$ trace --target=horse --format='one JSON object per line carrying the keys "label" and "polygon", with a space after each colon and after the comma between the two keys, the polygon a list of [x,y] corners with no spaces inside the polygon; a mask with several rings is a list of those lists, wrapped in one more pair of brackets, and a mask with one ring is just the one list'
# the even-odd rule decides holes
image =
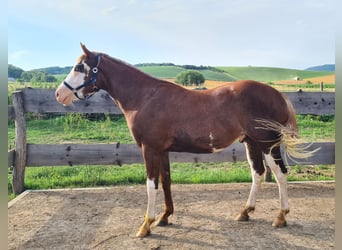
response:
{"label": "horse", "polygon": [[[252,177],[252,183],[249,195],[246,203],[234,220],[241,221],[249,221],[249,213],[255,210],[256,196],[261,186],[262,178],[265,171],[264,160],[273,172],[278,186],[280,202],[280,211],[272,223],[272,227],[283,227],[287,225],[285,217],[290,211],[288,202],[287,183],[287,169],[281,156],[281,144],[285,145],[285,150],[290,157],[301,158],[308,158],[314,153],[300,146],[301,142],[296,121],[294,108],[287,96],[266,84],[250,80],[240,80],[235,82],[227,83],[215,88],[204,90],[191,90],[170,82],[152,77],[127,63],[103,53],[88,50],[86,46],[81,43],[82,55],[77,59],[77,63],[55,91],[55,97],[58,102],[64,105],[71,105],[73,101],[87,99],[101,89],[106,91],[124,115],[130,132],[136,143],[141,149],[146,169],[147,207],[144,220],[136,235],[138,237],[145,237],[151,233],[151,225],[164,226],[169,225],[169,216],[174,213],[174,209],[171,191],[171,182],[169,152],[213,153],[222,150],[237,140],[245,145],[248,162],[250,166]],[[162,214],[156,218],[155,212],[156,198],[159,181],[161,182],[164,195],[164,208]]]}

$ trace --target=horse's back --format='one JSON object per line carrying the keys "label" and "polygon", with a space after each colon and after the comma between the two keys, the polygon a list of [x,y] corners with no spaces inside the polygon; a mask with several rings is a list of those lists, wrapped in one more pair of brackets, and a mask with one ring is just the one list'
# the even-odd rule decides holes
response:
{"label": "horse's back", "polygon": [[278,122],[283,124],[287,121],[288,117],[288,112],[286,100],[285,100],[283,95],[276,89],[266,84],[254,81],[249,80],[245,80],[227,85],[229,86],[234,85],[233,90],[237,100],[241,108],[242,113],[251,115],[256,118],[267,119],[271,119]]}

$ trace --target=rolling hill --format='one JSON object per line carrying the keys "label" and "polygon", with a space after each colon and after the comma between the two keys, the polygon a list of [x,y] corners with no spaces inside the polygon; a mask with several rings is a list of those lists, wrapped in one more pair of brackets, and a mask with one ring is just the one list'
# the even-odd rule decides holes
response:
{"label": "rolling hill", "polygon": [[307,68],[306,70],[315,71],[331,71],[329,72],[335,71],[335,64],[323,64],[325,65],[316,66]]}
{"label": "rolling hill", "polygon": [[[136,66],[137,68],[146,73],[158,78],[162,78],[169,79],[176,78],[176,77],[180,72],[188,70],[189,69],[183,66],[173,65],[153,65],[151,66]],[[191,70],[196,70],[203,74],[203,75],[207,80],[228,81],[234,81],[237,79],[233,77],[232,77],[224,71],[216,69],[212,67],[200,67],[192,66],[195,68]]]}
{"label": "rolling hill", "polygon": [[[206,80],[227,82],[230,81],[234,81],[242,79],[249,79],[266,82],[271,82],[287,80],[295,80],[293,79],[301,80],[311,78],[333,75],[335,73],[331,71],[301,70],[270,67],[256,67],[252,66],[240,67],[219,66],[219,67],[187,65],[175,65],[171,63],[164,64],[149,63],[145,64],[138,64],[134,66],[144,72],[158,78],[169,79],[175,79],[180,72],[191,69],[192,70],[196,70],[203,74]],[[41,71],[57,76],[62,79],[70,71],[71,67],[49,67],[38,69]]]}
{"label": "rolling hill", "polygon": [[255,67],[249,66],[247,67],[217,67],[223,70],[228,73],[232,76],[237,79],[251,79],[259,81],[268,82],[283,80],[303,79],[329,75],[333,73],[331,72],[315,71],[301,70],[281,68],[267,67]]}
{"label": "rolling hill", "polygon": [[[255,67],[251,66],[243,67],[233,67],[222,66],[218,67],[209,67],[205,69],[196,69],[203,74],[206,80],[221,81],[234,81],[244,79],[249,79],[266,82],[285,80],[303,79],[310,78],[325,76],[333,74],[333,72],[329,71],[315,71],[301,70],[281,68],[269,67]],[[164,78],[171,79],[176,78],[177,74],[182,71],[187,70],[181,66],[166,66],[156,65],[154,66],[137,66],[140,70],[153,76],[160,78]]]}
{"label": "rolling hill", "polygon": [[43,71],[45,72],[53,75],[68,74],[72,68],[72,66],[61,67],[57,66],[52,66],[54,67],[49,67],[37,69],[34,70],[37,71]]}

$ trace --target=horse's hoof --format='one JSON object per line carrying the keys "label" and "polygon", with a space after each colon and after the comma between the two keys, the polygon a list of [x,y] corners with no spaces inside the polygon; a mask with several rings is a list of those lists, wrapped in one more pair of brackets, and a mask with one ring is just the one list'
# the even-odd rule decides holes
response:
{"label": "horse's hoof", "polygon": [[149,235],[150,234],[150,230],[139,230],[139,231],[136,235],[136,237],[143,238]]}
{"label": "horse's hoof", "polygon": [[242,213],[237,216],[235,218],[236,221],[248,221],[249,219],[249,215],[246,213]]}
{"label": "horse's hoof", "polygon": [[281,209],[279,214],[272,224],[273,227],[279,228],[286,227],[287,225],[286,219],[285,218],[286,214],[290,213],[289,212],[289,209]]}
{"label": "horse's hoof", "polygon": [[277,219],[272,223],[272,225],[273,227],[278,228],[282,228],[287,226],[287,222],[284,220],[285,221],[281,221]]}
{"label": "horse's hoof", "polygon": [[160,220],[156,222],[155,225],[158,226],[163,227],[168,225],[168,221]]}

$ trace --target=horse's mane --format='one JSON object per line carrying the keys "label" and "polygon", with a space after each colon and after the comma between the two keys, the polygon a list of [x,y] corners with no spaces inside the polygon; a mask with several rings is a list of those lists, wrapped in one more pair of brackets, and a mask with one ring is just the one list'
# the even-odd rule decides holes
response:
{"label": "horse's mane", "polygon": [[134,71],[147,77],[151,79],[157,80],[160,83],[172,84],[172,85],[183,88],[183,87],[177,84],[172,83],[172,82],[161,79],[160,79],[149,74],[144,72],[138,68],[131,64],[117,58],[116,58],[104,53],[98,53],[98,54],[107,59],[128,68],[133,72],[135,72]]}

